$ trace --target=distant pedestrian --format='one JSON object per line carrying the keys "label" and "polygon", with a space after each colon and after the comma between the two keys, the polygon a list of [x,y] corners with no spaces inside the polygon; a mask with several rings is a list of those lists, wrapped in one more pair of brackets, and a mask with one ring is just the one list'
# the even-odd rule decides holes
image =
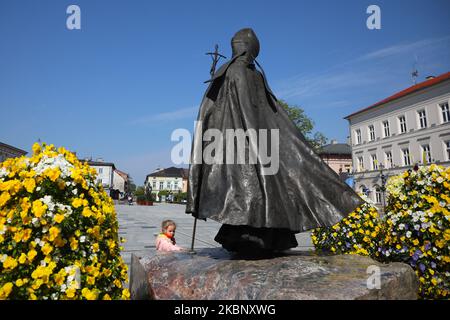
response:
{"label": "distant pedestrian", "polygon": [[174,221],[170,220],[164,220],[162,223],[161,233],[157,236],[156,241],[156,250],[169,252],[172,251],[180,251],[185,250],[177,245],[176,244],[175,237],[176,225]]}

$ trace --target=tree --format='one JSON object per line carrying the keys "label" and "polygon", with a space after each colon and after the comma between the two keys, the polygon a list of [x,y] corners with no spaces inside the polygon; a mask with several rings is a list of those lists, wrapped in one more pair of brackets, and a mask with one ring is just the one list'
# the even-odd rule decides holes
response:
{"label": "tree", "polygon": [[145,193],[145,188],[142,186],[138,186],[135,191],[135,193],[134,191],[135,196],[143,196]]}
{"label": "tree", "polygon": [[305,114],[304,110],[297,106],[291,106],[286,102],[282,100],[278,100],[279,104],[285,109],[289,117],[305,137],[315,151],[319,151],[321,147],[322,147],[326,144],[328,140],[325,135],[320,132],[315,132],[313,135],[314,121]]}

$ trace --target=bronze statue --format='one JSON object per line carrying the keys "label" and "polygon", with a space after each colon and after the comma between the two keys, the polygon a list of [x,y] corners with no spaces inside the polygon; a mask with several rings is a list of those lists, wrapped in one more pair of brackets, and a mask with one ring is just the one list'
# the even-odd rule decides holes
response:
{"label": "bronze statue", "polygon": [[[295,234],[318,227],[335,225],[364,201],[346,184],[340,180],[337,174],[317,155],[282,107],[278,104],[277,99],[270,89],[263,71],[258,71],[255,65],[260,47],[258,39],[253,30],[247,28],[236,32],[231,42],[233,55],[229,62],[225,63],[212,77],[201,104],[198,116],[198,123],[202,125],[196,130],[192,150],[189,172],[188,192],[186,212],[200,219],[210,218],[223,224],[215,238],[226,250],[239,252],[280,251],[298,246]],[[246,132],[254,131],[258,133],[267,130],[270,134],[268,150],[277,151],[278,167],[271,173],[261,154],[256,154],[256,163],[249,161],[254,147],[251,136],[244,139],[245,149],[245,163],[239,162],[229,163],[229,156],[235,161],[240,155],[230,153],[225,147],[230,145],[237,146],[240,142],[233,136],[224,135],[226,131],[239,129]],[[208,162],[203,161],[204,151],[217,141],[202,138],[209,129],[216,129],[224,134],[222,148],[214,152],[216,156],[223,157],[224,161]],[[270,140],[278,134],[279,140]]]}

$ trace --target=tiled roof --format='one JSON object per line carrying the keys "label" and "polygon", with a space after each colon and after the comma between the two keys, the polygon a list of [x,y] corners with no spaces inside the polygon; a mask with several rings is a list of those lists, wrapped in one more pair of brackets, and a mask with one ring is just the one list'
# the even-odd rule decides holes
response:
{"label": "tiled roof", "polygon": [[12,150],[17,152],[18,153],[23,155],[27,154],[27,152],[23,150],[12,146],[4,143],[0,142],[0,147],[8,148]]}
{"label": "tiled roof", "polygon": [[154,172],[146,176],[149,177],[170,177],[183,178],[187,179],[188,171],[188,169],[182,168],[170,167],[165,169]]}
{"label": "tiled roof", "polygon": [[334,144],[330,144],[323,146],[319,152],[320,155],[329,154],[349,155],[351,155],[351,149],[350,145],[342,143],[336,143]]}
{"label": "tiled roof", "polygon": [[446,73],[438,76],[422,82],[412,86],[397,93],[370,106],[360,110],[343,118],[347,119],[353,116],[373,108],[400,98],[432,86],[447,80],[450,79],[450,72]]}

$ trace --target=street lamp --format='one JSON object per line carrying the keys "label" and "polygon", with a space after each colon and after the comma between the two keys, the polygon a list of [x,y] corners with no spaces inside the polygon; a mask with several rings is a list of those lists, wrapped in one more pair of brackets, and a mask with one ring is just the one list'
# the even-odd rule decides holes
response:
{"label": "street lamp", "polygon": [[380,190],[382,193],[382,198],[383,214],[385,210],[385,195],[386,187],[387,175],[384,174],[383,171],[384,166],[381,163],[380,165],[380,171],[381,185]]}

